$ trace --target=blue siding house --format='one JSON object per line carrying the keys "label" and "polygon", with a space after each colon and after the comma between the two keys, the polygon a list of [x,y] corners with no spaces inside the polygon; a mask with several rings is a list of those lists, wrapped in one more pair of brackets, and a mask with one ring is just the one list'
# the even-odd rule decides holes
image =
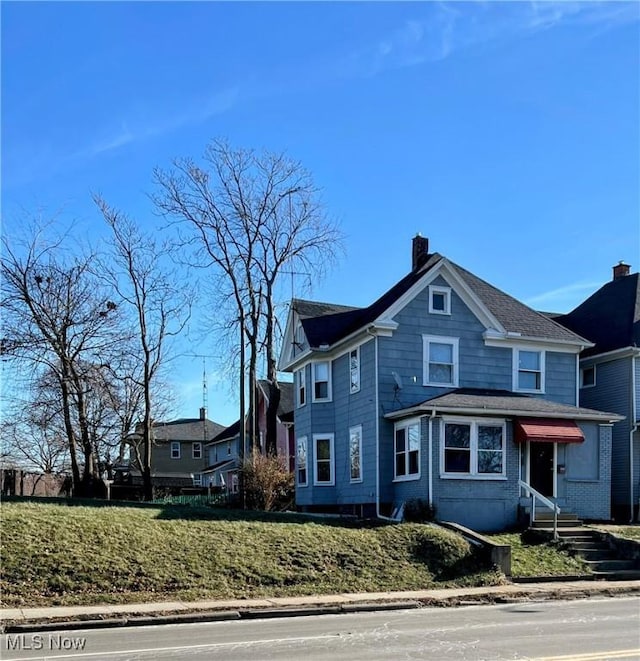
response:
{"label": "blue siding house", "polygon": [[612,505],[614,518],[623,521],[637,521],[640,496],[640,433],[638,429],[640,405],[640,278],[638,273],[631,274],[629,265],[621,263],[613,267],[613,278],[567,315],[554,317],[559,323],[590,340],[594,345],[582,351],[580,359],[580,405],[616,412],[624,416],[624,420],[614,425],[612,439]]}
{"label": "blue siding house", "polygon": [[586,519],[610,518],[610,462],[612,426],[621,416],[578,406],[578,354],[592,343],[542,314],[536,312],[437,253],[428,253],[428,240],[419,235],[413,239],[411,272],[368,307],[359,308],[293,299],[290,308],[279,368],[294,374],[296,469],[296,503],[301,510],[345,512],[366,516],[388,517],[410,499],[420,499],[435,507],[437,519],[456,522],[480,530],[501,530],[515,524],[533,492]]}

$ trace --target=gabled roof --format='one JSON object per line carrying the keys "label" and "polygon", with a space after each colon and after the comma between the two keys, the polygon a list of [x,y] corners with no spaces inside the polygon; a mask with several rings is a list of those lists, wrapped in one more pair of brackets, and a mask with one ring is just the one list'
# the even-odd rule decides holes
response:
{"label": "gabled roof", "polygon": [[155,440],[160,442],[177,441],[209,441],[224,429],[224,426],[210,420],[209,419],[203,420],[199,418],[183,418],[172,421],[164,422],[155,422],[153,425],[153,431]]}
{"label": "gabled roof", "polygon": [[208,473],[212,473],[225,467],[233,465],[235,468],[236,462],[235,458],[233,459],[226,459],[213,464],[206,467],[200,472],[203,474]]}
{"label": "gabled roof", "polygon": [[584,351],[582,356],[594,355],[629,347],[640,347],[640,275],[635,273],[608,282],[572,311],[557,318],[559,322],[571,330],[580,334],[589,339],[595,346]]}
{"label": "gabled roof", "polygon": [[453,264],[474,293],[503,326],[507,332],[518,333],[524,336],[564,341],[576,341],[583,338],[577,338],[575,334],[547,316],[530,308],[516,299],[486,282],[463,268]]}
{"label": "gabled roof", "polygon": [[[280,395],[280,401],[278,407],[277,415],[280,419],[293,411],[294,407],[294,397],[293,384],[290,382],[285,382],[279,381]],[[269,381],[265,380],[259,380],[258,384],[264,395],[265,399],[268,399],[269,387]]]}
{"label": "gabled roof", "polygon": [[[344,311],[331,312],[328,304],[318,304],[318,310],[323,310],[321,315],[314,317],[308,316],[302,319],[302,324],[310,346],[317,348],[324,344],[331,345],[379,318],[397,301],[430,272],[445,263],[454,270],[478,301],[504,328],[505,332],[542,339],[586,344],[585,340],[541,313],[537,312],[437,253],[429,254],[424,264],[419,268],[410,272],[372,304],[365,308],[348,308]],[[304,301],[304,310],[308,313],[314,309],[311,302]]]}
{"label": "gabled roof", "polygon": [[239,436],[240,426],[240,420],[238,420],[226,428],[222,428],[220,432],[211,440],[209,444],[224,441],[231,440]]}
{"label": "gabled roof", "polygon": [[621,415],[586,408],[563,404],[532,396],[514,393],[504,390],[465,388],[458,388],[403,409],[387,413],[385,417],[393,420],[411,415],[425,414],[435,410],[440,413],[475,415],[524,416],[550,418],[594,420],[607,423],[623,419]]}

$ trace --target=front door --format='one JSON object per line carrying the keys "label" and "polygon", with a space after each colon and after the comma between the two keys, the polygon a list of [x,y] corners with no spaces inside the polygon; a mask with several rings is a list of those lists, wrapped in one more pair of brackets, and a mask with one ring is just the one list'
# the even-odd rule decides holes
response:
{"label": "front door", "polygon": [[530,442],[530,483],[533,488],[544,496],[553,497],[554,469],[554,460],[553,443],[545,442],[542,443]]}

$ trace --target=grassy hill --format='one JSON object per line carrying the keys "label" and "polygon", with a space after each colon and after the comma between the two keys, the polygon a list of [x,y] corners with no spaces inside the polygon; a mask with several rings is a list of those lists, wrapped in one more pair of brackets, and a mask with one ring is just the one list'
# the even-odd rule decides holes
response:
{"label": "grassy hill", "polygon": [[364,526],[292,515],[267,515],[172,507],[103,507],[21,502],[1,504],[2,541],[0,588],[3,606],[115,603],[176,599],[233,598],[416,589],[447,585],[492,585],[502,580],[499,574],[481,565],[468,543],[456,534],[435,526],[412,524]]}

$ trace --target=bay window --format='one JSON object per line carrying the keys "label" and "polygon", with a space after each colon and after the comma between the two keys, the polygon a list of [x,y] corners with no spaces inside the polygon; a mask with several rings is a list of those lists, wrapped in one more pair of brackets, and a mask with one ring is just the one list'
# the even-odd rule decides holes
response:
{"label": "bay window", "polygon": [[399,480],[418,479],[420,476],[420,419],[413,419],[396,423],[394,430],[394,479]]}
{"label": "bay window", "polygon": [[456,477],[472,477],[481,478],[502,477],[506,476],[505,461],[505,424],[504,420],[464,419],[453,419],[447,418],[441,422],[441,472],[443,476]]}

